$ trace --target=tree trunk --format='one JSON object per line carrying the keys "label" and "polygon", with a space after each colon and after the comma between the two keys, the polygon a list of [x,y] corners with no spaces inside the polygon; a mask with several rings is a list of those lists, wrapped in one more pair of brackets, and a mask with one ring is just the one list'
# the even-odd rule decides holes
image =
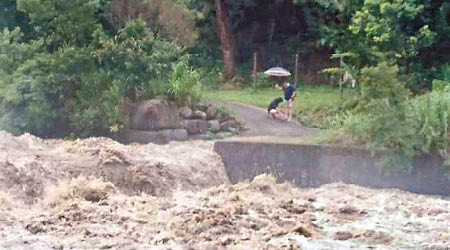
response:
{"label": "tree trunk", "polygon": [[231,80],[235,75],[236,62],[235,61],[236,52],[236,48],[234,36],[231,30],[227,14],[223,0],[215,0],[215,4],[217,25],[218,32],[221,45],[221,48],[223,56],[223,61],[225,68],[225,80]]}

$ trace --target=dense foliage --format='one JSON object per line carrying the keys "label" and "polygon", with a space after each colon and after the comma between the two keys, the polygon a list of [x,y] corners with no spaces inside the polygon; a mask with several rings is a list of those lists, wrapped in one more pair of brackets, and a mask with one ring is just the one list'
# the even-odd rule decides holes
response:
{"label": "dense foliage", "polygon": [[96,1],[81,0],[66,4],[66,1],[46,1],[44,5],[34,1],[18,1],[18,7],[26,13],[35,28],[35,36],[39,38],[24,41],[24,36],[19,27],[11,31],[6,29],[1,33],[0,98],[0,129],[6,129],[15,133],[29,132],[42,135],[66,135],[71,132],[79,135],[102,134],[115,130],[126,124],[126,116],[122,107],[128,102],[133,102],[143,98],[149,98],[168,95],[168,82],[173,63],[184,53],[176,44],[156,39],[148,32],[145,22],[139,19],[132,20],[114,36],[108,35],[96,17],[100,4]]}
{"label": "dense foliage", "polygon": [[419,97],[411,98],[409,91],[406,89],[406,85],[399,77],[397,66],[388,66],[385,62],[373,67],[363,68],[361,75],[361,92],[359,106],[336,117],[333,121],[330,139],[368,145],[371,150],[388,150],[391,156],[387,160],[387,166],[392,166],[410,169],[410,159],[418,153],[433,153],[437,152],[448,161],[449,157],[450,101],[450,88],[446,87],[441,90],[437,90]]}

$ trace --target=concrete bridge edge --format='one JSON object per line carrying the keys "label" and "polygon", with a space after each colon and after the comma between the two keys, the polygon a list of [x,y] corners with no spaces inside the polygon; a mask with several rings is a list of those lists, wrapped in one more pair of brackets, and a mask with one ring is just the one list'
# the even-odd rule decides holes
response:
{"label": "concrete bridge edge", "polygon": [[263,173],[272,173],[279,182],[291,182],[300,187],[314,187],[333,182],[341,182],[375,188],[395,188],[407,191],[423,194],[450,196],[450,168],[444,166],[441,158],[436,155],[426,155],[418,157],[413,160],[413,168],[410,173],[403,171],[388,171],[382,166],[386,155],[380,154],[373,156],[365,150],[321,145],[308,145],[260,142],[253,142],[224,140],[215,142],[214,149],[223,159],[229,179],[233,183],[252,179],[256,176]]}

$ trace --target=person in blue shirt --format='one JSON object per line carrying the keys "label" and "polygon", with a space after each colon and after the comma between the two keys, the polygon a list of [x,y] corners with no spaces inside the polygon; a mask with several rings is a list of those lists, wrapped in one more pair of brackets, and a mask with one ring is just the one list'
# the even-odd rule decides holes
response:
{"label": "person in blue shirt", "polygon": [[287,120],[290,121],[292,117],[293,102],[296,96],[296,90],[295,86],[291,85],[289,82],[285,82],[281,88],[277,83],[275,86],[278,90],[279,89],[283,90],[284,94],[284,98],[286,102],[286,110]]}

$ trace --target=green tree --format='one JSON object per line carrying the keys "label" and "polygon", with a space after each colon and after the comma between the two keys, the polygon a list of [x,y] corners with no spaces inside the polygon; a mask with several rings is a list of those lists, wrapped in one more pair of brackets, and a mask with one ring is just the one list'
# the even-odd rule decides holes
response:
{"label": "green tree", "polygon": [[[25,131],[37,134],[44,134],[53,129],[55,124],[62,119],[63,107],[65,104],[64,92],[66,89],[66,83],[69,85],[72,79],[66,76],[68,71],[75,74],[86,69],[79,66],[87,65],[83,62],[76,64],[66,59],[66,54],[62,51],[56,54],[51,54],[43,53],[43,40],[30,41],[26,43],[21,42],[22,35],[17,27],[12,33],[5,29],[0,35],[1,46],[0,69],[1,74],[0,81],[0,129],[4,129],[16,133],[21,133]],[[80,56],[80,51],[77,51],[74,56]],[[80,71],[75,71],[78,67]]]}
{"label": "green tree", "polygon": [[152,32],[155,38],[163,40],[168,40],[177,43],[177,45],[187,47],[193,47],[198,37],[194,19],[195,21],[196,12],[187,7],[188,2],[172,0],[112,0],[106,8],[105,18],[112,27],[114,32],[124,28],[127,22],[139,18],[145,21],[147,25],[147,29]]}
{"label": "green tree", "polygon": [[373,67],[366,67],[361,70],[361,75],[360,80],[362,84],[361,89],[361,95],[360,97],[363,105],[366,105],[375,100],[381,99],[385,99],[391,104],[397,104],[405,101],[409,94],[405,87],[405,83],[399,79],[399,70],[397,65],[390,66],[385,62],[383,62]]}
{"label": "green tree", "polygon": [[354,13],[349,29],[354,35],[360,45],[368,49],[366,54],[360,56],[372,64],[386,60],[392,63],[400,63],[407,72],[409,60],[417,56],[420,49],[432,45],[435,33],[430,30],[430,26],[420,21],[424,8],[423,4],[419,4],[416,0],[399,1],[389,0],[366,0],[362,8]]}
{"label": "green tree", "polygon": [[99,25],[96,14],[101,6],[99,0],[75,0],[71,1],[61,0],[17,0],[17,8],[28,16],[32,24],[37,35],[45,38],[46,42],[55,49],[67,44],[79,46],[87,46],[92,39],[92,35]]}
{"label": "green tree", "polygon": [[[46,50],[44,39],[23,42],[23,36],[18,28],[13,31],[5,29],[0,35],[0,129],[5,129],[17,134],[25,132],[41,135],[63,135],[72,132],[81,135],[105,134],[112,128],[118,128],[126,123],[126,117],[121,107],[124,102],[155,97],[159,85],[155,87],[155,79],[169,79],[172,65],[182,54],[182,50],[170,43],[154,39],[147,31],[145,22],[141,20],[129,21],[125,28],[116,37],[110,37],[100,28],[93,32],[90,44],[86,48],[67,44],[51,51]],[[160,94],[164,94],[165,90],[158,90]]]}
{"label": "green tree", "polygon": [[[29,24],[28,23],[28,19],[25,14],[21,12],[17,9],[16,0],[2,0],[0,3],[0,31],[4,28],[13,29],[17,26],[21,28],[21,30],[27,33],[31,33],[31,28]],[[26,37],[28,37],[32,34],[25,34]]]}

